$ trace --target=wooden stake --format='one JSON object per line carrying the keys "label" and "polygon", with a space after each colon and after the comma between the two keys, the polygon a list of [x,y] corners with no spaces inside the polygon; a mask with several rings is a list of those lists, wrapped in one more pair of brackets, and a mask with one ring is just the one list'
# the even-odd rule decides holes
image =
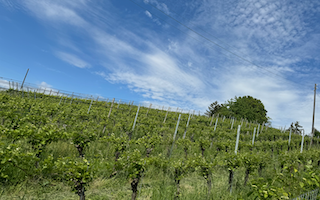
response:
{"label": "wooden stake", "polygon": [[114,104],[115,98],[113,98],[113,101],[112,101],[110,109],[108,115],[108,119],[110,117],[112,110]]}

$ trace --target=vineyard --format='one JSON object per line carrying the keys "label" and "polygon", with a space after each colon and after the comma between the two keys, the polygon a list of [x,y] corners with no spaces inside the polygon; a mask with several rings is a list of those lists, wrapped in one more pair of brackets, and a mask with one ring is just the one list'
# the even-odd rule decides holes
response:
{"label": "vineyard", "polygon": [[213,199],[292,199],[304,193],[318,189],[320,182],[320,139],[314,138],[311,145],[310,138],[249,122],[244,119],[233,119],[228,116],[216,116],[210,117],[164,110],[105,101],[98,101],[8,89],[0,93],[0,180],[1,184],[0,199],[90,199],[94,200],[103,199]]}

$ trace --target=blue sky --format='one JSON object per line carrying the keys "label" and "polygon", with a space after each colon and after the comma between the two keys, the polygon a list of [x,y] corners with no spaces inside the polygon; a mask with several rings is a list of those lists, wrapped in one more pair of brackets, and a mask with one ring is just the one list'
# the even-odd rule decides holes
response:
{"label": "blue sky", "polygon": [[[22,81],[27,68],[31,68],[26,81],[47,88],[56,88],[70,91],[138,102],[204,111],[211,102],[216,101],[222,103],[236,96],[250,95],[261,100],[264,104],[274,127],[288,126],[294,121],[299,121],[309,133],[311,129],[313,98],[313,88],[320,74],[319,62],[320,48],[320,1],[270,1],[252,0],[248,1],[222,0],[209,1],[179,0],[120,0],[116,1],[80,0],[46,0],[40,1],[30,0],[18,1],[0,0],[0,76]],[[320,121],[317,115],[320,110],[317,103],[316,126],[320,128]]]}

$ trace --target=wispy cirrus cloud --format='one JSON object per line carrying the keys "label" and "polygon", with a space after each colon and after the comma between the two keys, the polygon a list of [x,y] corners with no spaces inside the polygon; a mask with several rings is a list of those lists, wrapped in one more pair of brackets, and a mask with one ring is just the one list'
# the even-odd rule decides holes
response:
{"label": "wispy cirrus cloud", "polygon": [[61,52],[56,52],[56,56],[62,60],[76,67],[83,68],[89,68],[92,66],[86,62],[75,55],[69,53]]}

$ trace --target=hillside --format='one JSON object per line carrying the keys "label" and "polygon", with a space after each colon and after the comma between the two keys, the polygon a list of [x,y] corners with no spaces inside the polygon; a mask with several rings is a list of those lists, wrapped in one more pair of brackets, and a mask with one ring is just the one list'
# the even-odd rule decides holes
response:
{"label": "hillside", "polygon": [[[288,199],[318,188],[320,181],[319,175],[320,156],[319,139],[315,139],[311,147],[309,137],[303,138],[303,148],[301,148],[302,136],[248,122],[244,119],[230,119],[223,116],[209,118],[204,116],[169,111],[103,101],[96,101],[29,92],[24,92],[11,89],[0,93],[0,131],[1,135],[0,152],[0,181],[2,185],[1,199],[23,198],[28,199],[77,199],[76,193],[82,199],[164,199]],[[239,143],[236,149],[237,134]]]}

